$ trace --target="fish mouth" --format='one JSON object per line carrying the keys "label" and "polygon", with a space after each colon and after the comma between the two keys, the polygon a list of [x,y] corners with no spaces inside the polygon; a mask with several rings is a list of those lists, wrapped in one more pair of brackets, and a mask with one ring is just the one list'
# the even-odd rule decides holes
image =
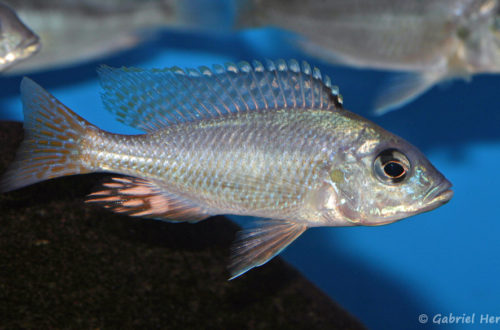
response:
{"label": "fish mouth", "polygon": [[422,212],[429,211],[434,209],[446,203],[453,197],[454,193],[451,189],[452,185],[448,180],[444,179],[440,184],[433,188],[428,191],[423,200],[424,204],[426,205]]}
{"label": "fish mouth", "polygon": [[[389,224],[405,218],[419,214],[425,212],[430,211],[441,206],[449,201],[453,196],[454,192],[450,189],[452,185],[447,179],[443,179],[441,183],[430,189],[424,196],[421,206],[414,210],[405,214],[399,214],[386,218],[381,221],[379,220],[372,222],[365,222],[360,224],[366,226],[377,226]],[[359,226],[359,223],[354,224]]]}
{"label": "fish mouth", "polygon": [[27,38],[17,45],[16,49],[18,50],[19,54],[19,56],[23,58],[23,59],[30,56],[31,55],[36,53],[41,49],[41,45],[40,40],[38,36],[34,34],[33,34],[28,38]]}

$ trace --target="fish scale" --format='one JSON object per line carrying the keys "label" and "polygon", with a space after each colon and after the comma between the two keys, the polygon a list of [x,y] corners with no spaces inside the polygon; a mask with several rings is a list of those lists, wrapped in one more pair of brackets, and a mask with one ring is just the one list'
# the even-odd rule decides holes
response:
{"label": "fish scale", "polygon": [[[301,203],[297,196],[305,196],[308,190],[312,189],[319,175],[327,175],[325,168],[310,165],[325,163],[330,157],[326,154],[318,154],[318,149],[329,143],[324,139],[323,144],[312,148],[315,141],[307,138],[314,126],[331,117],[329,113],[306,112],[298,114],[291,112],[278,112],[271,114],[248,114],[233,118],[214,120],[218,122],[208,129],[205,124],[187,124],[176,129],[157,133],[156,138],[151,139],[148,135],[132,136],[122,136],[100,132],[99,137],[91,137],[82,154],[82,158],[87,158],[85,165],[112,172],[144,177],[161,182],[163,186],[172,188],[176,191],[187,190],[211,206],[219,207],[223,205],[226,213],[249,213],[252,209],[267,210],[275,209],[277,205],[296,205]],[[292,185],[295,189],[283,196],[278,193],[280,185],[286,184],[290,181],[295,181]],[[144,170],[150,162],[163,165],[157,166],[158,171],[150,175]],[[223,189],[219,182],[234,182],[242,187],[235,192],[227,184]],[[156,159],[151,158],[152,151],[160,149],[158,143],[162,145],[165,151]],[[305,124],[306,130],[300,125],[283,125],[284,122],[295,122],[297,116],[302,117],[299,122]],[[244,181],[246,176],[261,183],[258,187]],[[258,132],[251,141],[246,139],[249,131]],[[250,203],[242,202],[241,196],[249,196]],[[207,177],[214,177],[218,180],[208,184]],[[277,157],[281,158],[279,167],[273,165]],[[97,149],[101,153],[101,157],[95,157]],[[165,159],[166,154],[173,155],[172,159]],[[203,157],[209,149],[211,156]],[[250,153],[244,151],[248,149],[254,151]],[[330,143],[335,144],[332,136]],[[307,139],[297,139],[301,136]],[[250,187],[247,191],[244,187]]]}

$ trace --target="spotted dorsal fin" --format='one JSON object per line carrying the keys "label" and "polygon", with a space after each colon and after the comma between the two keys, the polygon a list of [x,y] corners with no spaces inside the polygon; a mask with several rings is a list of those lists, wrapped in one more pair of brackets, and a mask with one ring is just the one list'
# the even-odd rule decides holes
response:
{"label": "spotted dorsal fin", "polygon": [[299,63],[293,59],[287,62],[283,60],[272,61],[268,60],[265,65],[255,60],[252,64],[245,62],[237,64],[215,65],[211,68],[203,67],[196,69],[182,69],[177,67],[162,69],[114,68],[103,66],[98,71],[104,91],[102,98],[107,109],[114,114],[121,122],[144,131],[153,131],[167,126],[189,121],[213,118],[233,113],[258,110],[263,111],[277,109],[315,109],[334,110],[341,107],[342,100],[337,87],[332,86],[328,75],[323,78],[318,68],[312,68],[305,62]]}
{"label": "spotted dorsal fin", "polygon": [[306,224],[290,221],[269,219],[254,222],[251,227],[240,231],[232,248],[232,259],[229,268],[231,275],[231,280],[253,268],[264,264],[282,251],[291,243],[303,233],[307,228]]}
{"label": "spotted dorsal fin", "polygon": [[156,219],[175,222],[179,221],[196,222],[204,219],[210,216],[208,210],[190,201],[164,191],[157,185],[153,182],[133,177],[112,177],[109,181],[102,183],[103,189],[90,194],[87,198],[86,202],[98,203],[116,213],[121,213],[133,216]]}

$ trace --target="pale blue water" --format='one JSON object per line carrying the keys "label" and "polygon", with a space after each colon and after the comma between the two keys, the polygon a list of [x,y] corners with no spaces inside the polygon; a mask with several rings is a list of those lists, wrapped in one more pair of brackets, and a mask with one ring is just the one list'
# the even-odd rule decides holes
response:
{"label": "pale blue water", "polygon": [[[498,256],[500,248],[500,202],[498,190],[500,186],[500,76],[479,76],[470,83],[458,81],[434,89],[416,101],[397,111],[381,117],[371,118],[385,128],[400,135],[419,147],[454,185],[455,196],[450,203],[436,210],[388,226],[364,228],[320,228],[309,230],[282,254],[285,258],[332,298],[371,328],[398,329],[421,328],[418,318],[420,314],[426,313],[430,319],[425,326],[446,327],[431,322],[435,315],[452,313],[456,316],[475,314],[475,327],[479,328],[481,314],[500,316],[500,261]],[[231,35],[200,34],[166,31],[159,42],[152,42],[126,53],[69,69],[29,75],[75,111],[100,127],[112,131],[126,133],[137,132],[117,123],[104,109],[100,101],[100,89],[95,70],[99,62],[114,66],[162,67],[171,66],[189,67],[234,61],[270,58],[290,58],[305,59],[321,68],[340,88],[347,109],[367,116],[377,86],[385,76],[381,73],[334,67],[310,58],[273,38],[282,36],[280,31],[263,29]],[[21,77],[0,78],[0,114],[3,119],[22,120],[18,88]]]}

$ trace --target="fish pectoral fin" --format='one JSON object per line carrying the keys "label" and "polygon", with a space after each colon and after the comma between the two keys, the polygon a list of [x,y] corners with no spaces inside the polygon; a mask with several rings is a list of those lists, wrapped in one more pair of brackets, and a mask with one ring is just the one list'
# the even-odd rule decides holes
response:
{"label": "fish pectoral fin", "polygon": [[262,220],[254,223],[252,227],[242,230],[237,234],[237,238],[231,249],[232,253],[229,269],[231,274],[231,280],[239,276],[253,268],[264,264],[282,251],[306,230],[307,226],[304,224],[283,220]]}
{"label": "fish pectoral fin", "polygon": [[445,78],[446,72],[432,71],[433,72],[419,74],[417,73],[403,73],[395,74],[388,82],[386,87],[379,95],[376,100],[374,113],[378,115],[382,115],[386,113],[397,109],[414,100],[422,94],[429,90],[432,86]]}
{"label": "fish pectoral fin", "polygon": [[168,193],[153,181],[132,177],[112,177],[109,182],[102,183],[102,190],[97,191],[88,195],[86,202],[94,203],[98,203],[114,212],[127,214],[127,215],[154,219],[173,222],[196,222],[205,219],[211,215],[208,210],[187,199]]}

